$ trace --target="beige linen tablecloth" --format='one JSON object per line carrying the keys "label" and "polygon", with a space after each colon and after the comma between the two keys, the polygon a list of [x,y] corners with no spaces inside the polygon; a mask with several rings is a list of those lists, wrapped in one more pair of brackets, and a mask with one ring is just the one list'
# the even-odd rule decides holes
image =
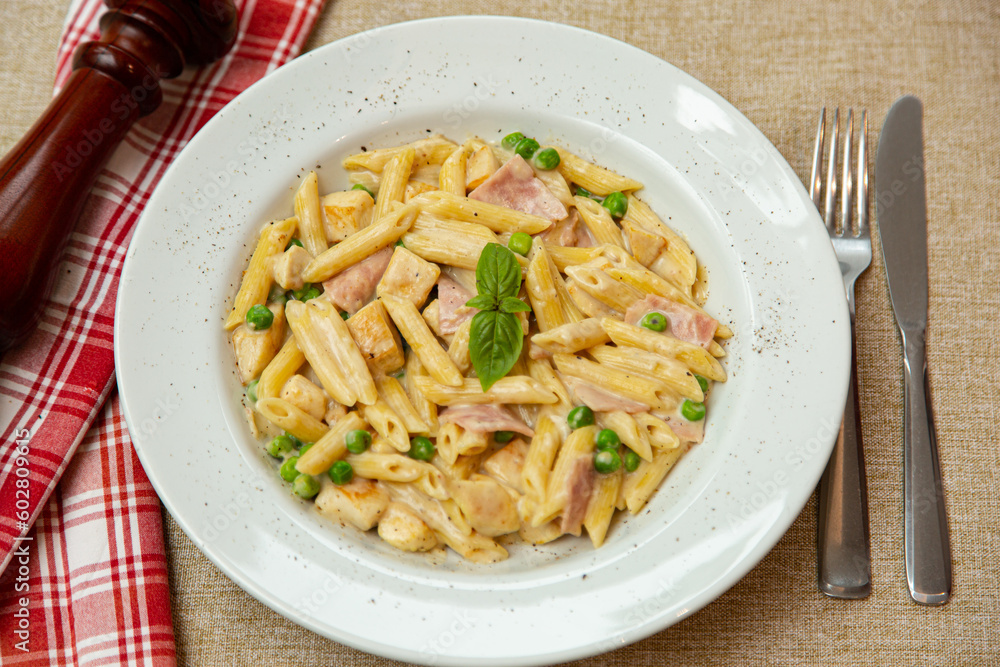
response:
{"label": "beige linen tablecloth", "polygon": [[[1000,501],[998,428],[1000,424],[1000,344],[992,329],[1000,314],[1000,168],[1000,8],[988,0],[941,3],[925,0],[860,3],[796,0],[770,2],[681,0],[573,3],[550,0],[491,3],[480,0],[376,2],[329,0],[309,48],[376,26],[429,16],[485,13],[524,16],[571,24],[627,41],[676,65],[723,95],[763,131],[802,177],[807,177],[817,111],[821,105],[867,107],[872,119],[872,145],[892,100],[910,92],[924,101],[929,222],[930,306],[929,361],[953,547],[955,598],[943,609],[913,605],[906,592],[902,540],[902,381],[900,352],[877,243],[873,266],[858,283],[860,389],[870,493],[874,591],[867,601],[831,601],[817,591],[815,556],[816,503],[813,499],[774,550],[733,589],[695,615],[637,644],[575,665],[747,664],[824,665],[1000,665]],[[216,569],[166,516],[174,620],[179,662],[194,665],[398,665],[345,647],[293,625],[243,592]],[[0,7],[0,151],[11,147],[44,108],[50,95],[58,33],[68,0],[2,0]]]}

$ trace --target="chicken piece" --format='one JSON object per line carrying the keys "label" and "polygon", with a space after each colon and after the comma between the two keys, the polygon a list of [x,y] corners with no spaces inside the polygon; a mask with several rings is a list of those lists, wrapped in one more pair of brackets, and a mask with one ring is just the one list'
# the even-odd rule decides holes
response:
{"label": "chicken piece", "polygon": [[285,324],[284,308],[282,304],[272,304],[268,307],[274,315],[271,326],[267,329],[262,331],[253,331],[245,324],[239,326],[233,332],[232,338],[239,375],[242,383],[246,384],[257,377],[274,357],[280,348],[284,340]]}
{"label": "chicken piece", "polygon": [[495,480],[485,475],[475,474],[467,480],[454,480],[450,485],[451,497],[457,504],[473,529],[483,535],[493,537],[517,531],[520,526],[520,521],[516,506],[509,493]]}
{"label": "chicken piece", "polygon": [[390,374],[399,370],[405,361],[399,333],[389,317],[381,300],[375,300],[346,320],[346,325],[372,373],[379,371],[385,374]]}
{"label": "chicken piece", "polygon": [[387,247],[380,250],[351,266],[323,282],[325,294],[338,308],[352,315],[373,297],[377,285],[386,270],[392,255],[392,247]]}
{"label": "chicken piece", "polygon": [[666,238],[646,230],[628,219],[622,219],[621,224],[633,256],[644,266],[649,267],[666,247]]}
{"label": "chicken piece", "polygon": [[374,201],[370,195],[363,190],[349,190],[326,195],[321,200],[321,205],[324,215],[324,227],[327,239],[331,243],[342,241],[352,234],[367,226],[370,222],[374,207]]}
{"label": "chicken piece", "polygon": [[466,186],[467,190],[474,190],[479,186],[497,171],[500,165],[491,147],[487,145],[483,144],[477,146],[469,156],[466,168]]}
{"label": "chicken piece", "polygon": [[438,541],[433,531],[411,510],[403,504],[391,502],[378,523],[378,533],[381,538],[391,545],[401,550],[413,552],[430,550],[437,546]]}
{"label": "chicken piece", "polygon": [[327,411],[328,398],[323,389],[302,375],[296,374],[287,380],[280,392],[280,398],[287,401],[319,420],[323,419]]}
{"label": "chicken piece", "polygon": [[301,289],[304,284],[302,273],[305,268],[314,258],[302,247],[293,245],[284,252],[274,257],[271,263],[271,272],[274,280],[282,289],[289,290]]}
{"label": "chicken piece", "polygon": [[516,155],[469,194],[469,198],[494,204],[554,221],[563,220],[568,214],[567,209],[536,176],[531,166],[520,155]]}
{"label": "chicken piece", "polygon": [[377,524],[391,502],[388,493],[374,481],[362,478],[356,478],[347,484],[338,485],[328,480],[324,480],[322,489],[315,499],[317,510],[324,516],[334,521],[352,525],[364,531],[369,530]]}
{"label": "chicken piece", "polygon": [[376,289],[378,296],[389,294],[410,300],[418,309],[422,307],[432,289],[440,276],[440,268],[435,264],[425,260],[403,247],[396,247],[392,254],[388,265]]}
{"label": "chicken piece", "polygon": [[528,443],[519,438],[515,438],[505,446],[490,456],[483,464],[483,469],[493,478],[521,494],[525,492],[522,476],[522,470],[529,447]]}

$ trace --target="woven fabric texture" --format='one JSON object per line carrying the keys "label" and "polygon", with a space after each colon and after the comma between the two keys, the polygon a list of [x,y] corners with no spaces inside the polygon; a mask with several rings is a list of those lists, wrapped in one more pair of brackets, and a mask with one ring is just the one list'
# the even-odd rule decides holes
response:
{"label": "woven fabric texture", "polygon": [[[732,589],[692,617],[631,646],[575,663],[592,667],[609,665],[1000,665],[1000,568],[995,557],[1000,544],[1000,451],[993,436],[1000,425],[1000,343],[985,324],[1000,316],[1000,179],[996,165],[1000,142],[1000,7],[988,0],[942,3],[925,0],[883,0],[858,4],[806,0],[770,2],[673,0],[588,3],[462,0],[389,3],[334,0],[327,2],[307,49],[376,26],[429,16],[484,13],[524,16],[572,24],[626,41],[671,62],[722,94],[762,130],[803,178],[807,178],[817,115],[820,106],[867,108],[872,122],[871,145],[877,145],[879,128],[893,100],[912,92],[924,102],[930,281],[929,365],[953,548],[954,599],[942,609],[912,604],[906,592],[902,537],[902,360],[876,237],[873,265],[858,284],[859,371],[871,509],[874,592],[863,602],[828,600],[817,590],[815,544],[816,505],[813,499],[774,550]],[[179,662],[194,665],[332,665],[379,667],[396,664],[332,642],[294,625],[244,593],[216,569],[165,515],[172,608]],[[7,149],[31,123],[52,78],[61,0],[15,0],[0,7],[0,86],[0,143]]]}

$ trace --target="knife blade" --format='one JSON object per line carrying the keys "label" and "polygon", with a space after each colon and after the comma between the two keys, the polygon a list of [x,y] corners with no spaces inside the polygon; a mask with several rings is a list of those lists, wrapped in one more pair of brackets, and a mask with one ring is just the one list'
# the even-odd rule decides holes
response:
{"label": "knife blade", "polygon": [[928,384],[925,344],[928,304],[926,193],[921,102],[914,96],[903,96],[892,105],[882,129],[876,160],[876,200],[877,222],[893,311],[901,334],[904,353],[904,536],[907,581],[911,597],[920,604],[937,605],[946,603],[951,596],[952,570],[949,538],[937,444]]}

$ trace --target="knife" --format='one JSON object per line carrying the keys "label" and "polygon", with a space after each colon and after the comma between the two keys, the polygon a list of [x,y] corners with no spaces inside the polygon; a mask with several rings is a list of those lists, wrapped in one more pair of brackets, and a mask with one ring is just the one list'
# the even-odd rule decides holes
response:
{"label": "knife", "polygon": [[877,221],[892,305],[904,348],[904,534],[906,573],[910,595],[916,603],[940,606],[950,599],[952,584],[952,570],[948,530],[934,424],[930,401],[925,350],[928,303],[926,202],[922,129],[922,103],[914,96],[904,96],[894,103],[883,126],[876,159],[876,193]]}

